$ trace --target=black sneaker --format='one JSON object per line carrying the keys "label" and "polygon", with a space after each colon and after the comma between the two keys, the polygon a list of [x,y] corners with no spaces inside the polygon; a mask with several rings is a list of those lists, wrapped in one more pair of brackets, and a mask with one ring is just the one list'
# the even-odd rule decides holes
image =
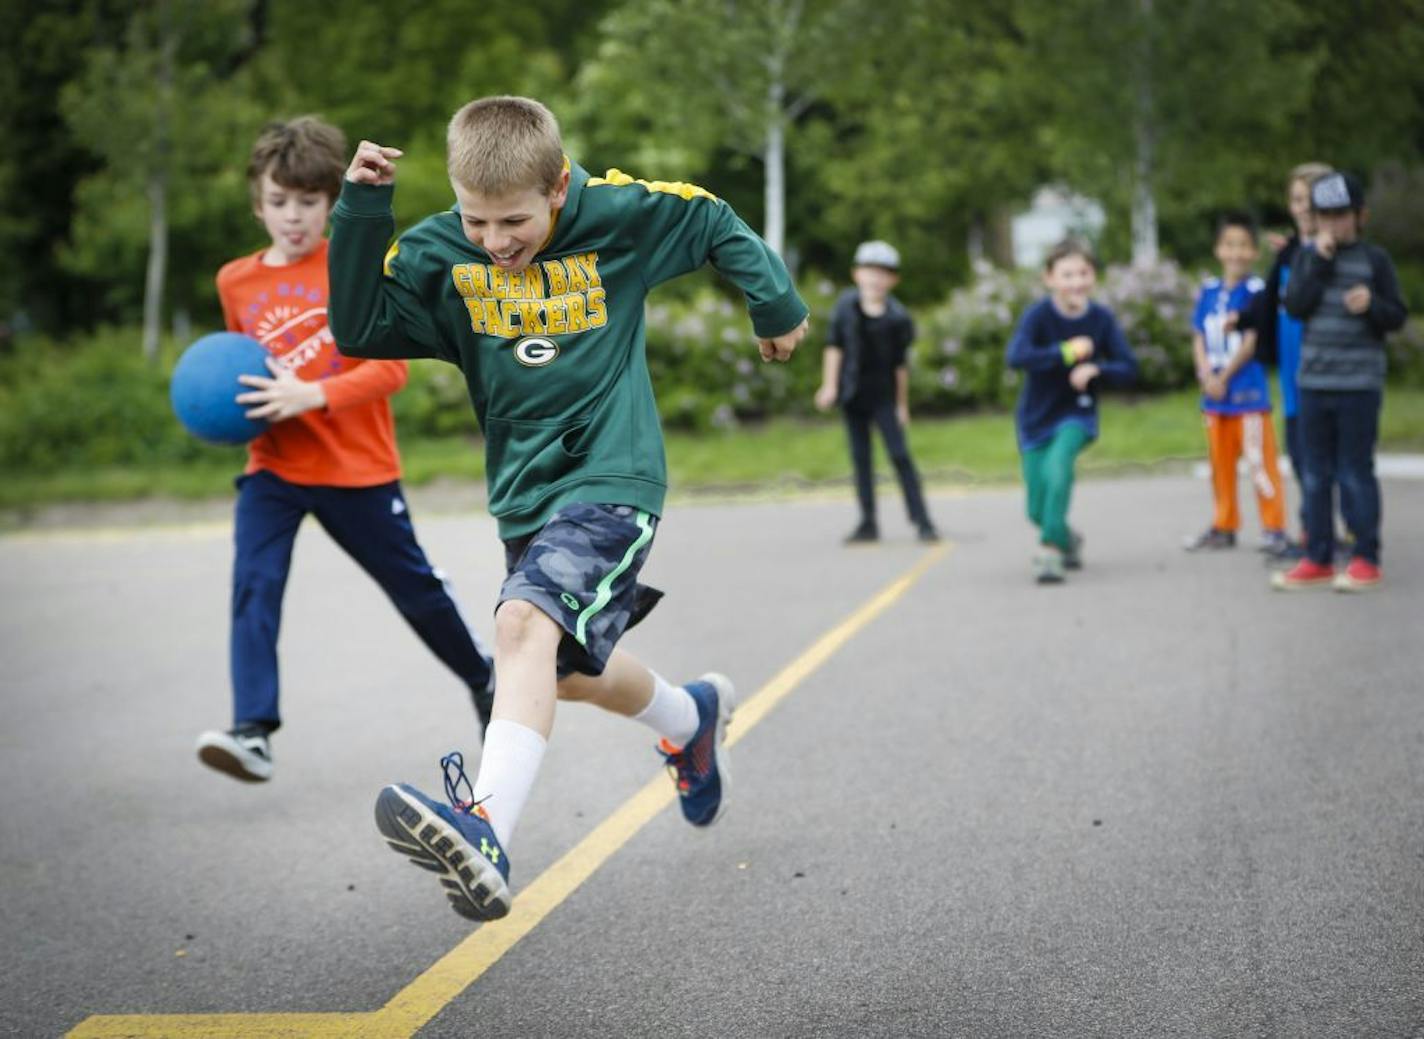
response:
{"label": "black sneaker", "polygon": [[1063,567],[1068,570],[1081,570],[1083,565],[1081,552],[1084,540],[1081,534],[1076,531],[1070,530],[1069,547],[1063,554]]}
{"label": "black sneaker", "polygon": [[268,734],[258,726],[239,726],[226,732],[208,731],[201,734],[196,747],[199,759],[210,767],[245,782],[263,782],[271,778],[273,768]]}
{"label": "black sneaker", "polygon": [[926,521],[918,525],[917,530],[917,537],[920,542],[925,543],[936,543],[940,541],[940,534],[931,522]]}
{"label": "black sneaker", "polygon": [[878,527],[872,523],[861,523],[844,539],[844,543],[848,545],[873,543],[879,541]]}
{"label": "black sneaker", "polygon": [[1234,532],[1211,527],[1195,538],[1189,538],[1184,541],[1185,550],[1191,552],[1221,550],[1234,548],[1236,544],[1236,537]]}

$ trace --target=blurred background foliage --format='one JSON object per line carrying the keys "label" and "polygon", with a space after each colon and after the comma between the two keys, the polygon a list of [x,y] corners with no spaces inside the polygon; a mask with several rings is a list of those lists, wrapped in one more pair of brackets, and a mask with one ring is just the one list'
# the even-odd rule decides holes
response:
{"label": "blurred background foliage", "polygon": [[[1016,389],[1001,357],[1014,318],[1039,290],[1038,274],[1007,269],[1004,223],[1043,184],[1063,184],[1104,204],[1102,298],[1118,312],[1144,364],[1144,390],[1179,388],[1190,380],[1186,320],[1197,280],[1210,265],[1212,226],[1222,210],[1248,209],[1266,227],[1285,228],[1284,173],[1297,162],[1319,159],[1358,171],[1370,187],[1370,235],[1393,252],[1412,308],[1424,312],[1424,0],[1186,0],[611,0],[607,4],[433,1],[397,6],[352,0],[335,13],[291,0],[0,0],[0,118],[7,143],[0,170],[0,463],[21,468],[186,456],[207,450],[185,440],[167,412],[165,380],[178,346],[221,323],[212,278],[221,263],[265,244],[242,180],[249,143],[264,121],[309,112],[324,115],[349,135],[404,147],[396,208],[402,227],[451,202],[442,159],[445,120],[461,102],[488,93],[523,93],[541,98],[560,116],[570,154],[594,172],[616,165],[638,176],[696,181],[729,200],[755,228],[767,225],[772,140],[783,154],[785,250],[821,328],[857,241],[878,236],[898,244],[905,261],[900,294],[920,322],[912,388],[917,409],[934,412],[1008,404]],[[818,334],[789,367],[757,364],[740,304],[714,276],[696,275],[659,291],[649,308],[649,360],[668,424],[699,430],[806,412],[819,375]],[[421,362],[397,404],[404,437],[475,431],[457,371]],[[156,192],[165,200],[160,350],[146,361],[140,346]],[[1135,266],[1131,214],[1147,144],[1161,258]],[[1392,343],[1394,377],[1421,383],[1421,333],[1415,325]]]}

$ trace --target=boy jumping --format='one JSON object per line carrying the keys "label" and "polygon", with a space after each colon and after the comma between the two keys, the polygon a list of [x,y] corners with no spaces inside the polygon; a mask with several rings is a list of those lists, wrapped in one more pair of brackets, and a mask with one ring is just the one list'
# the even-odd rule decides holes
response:
{"label": "boy jumping", "polygon": [[424,220],[387,248],[394,227],[392,196],[399,150],[363,141],[355,153],[334,213],[330,256],[333,328],[343,350],[364,357],[439,357],[462,368],[485,438],[489,504],[505,546],[508,574],[495,609],[497,693],[478,774],[470,786],[459,754],[443,757],[448,807],[405,784],[386,786],[376,800],[377,825],[393,849],[439,874],[455,911],[474,920],[497,919],[510,911],[508,844],[541,764],[558,699],[586,701],[643,722],[659,735],[689,823],[709,826],[727,805],[727,777],[723,740],[734,694],[730,681],[716,674],[676,687],[615,646],[621,634],[649,609],[657,594],[637,583],[663,507],[667,467],[645,354],[644,299],[652,287],[709,262],[744,292],[763,361],[787,361],[806,332],[807,310],[779,257],[722,201],[693,184],[640,181],[615,169],[594,177],[564,155],[558,124],[543,104],[520,97],[491,97],[470,102],[454,115],[448,130],[448,170],[458,206]]}

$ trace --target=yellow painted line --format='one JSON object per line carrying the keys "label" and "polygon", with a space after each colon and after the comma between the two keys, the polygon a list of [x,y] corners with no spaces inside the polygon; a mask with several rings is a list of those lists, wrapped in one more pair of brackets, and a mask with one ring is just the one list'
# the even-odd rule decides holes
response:
{"label": "yellow painted line", "polygon": [[[269,1039],[363,1037],[386,1039],[410,1037],[481,976],[569,896],[608,859],[675,798],[674,788],[663,775],[654,778],[525,888],[519,891],[509,915],[496,924],[481,926],[397,994],[380,1010],[367,1013],[159,1015],[110,1015],[90,1017],[69,1033],[70,1039]],[[741,738],[844,645],[903,596],[952,546],[946,544],[936,547],[816,641],[737,708],[727,739],[729,745]]]}
{"label": "yellow painted line", "polygon": [[373,1013],[280,1013],[248,1014],[113,1015],[92,1016],[68,1033],[69,1039],[235,1039],[291,1039],[295,1037],[351,1037],[378,1034],[369,1031],[377,1015]]}

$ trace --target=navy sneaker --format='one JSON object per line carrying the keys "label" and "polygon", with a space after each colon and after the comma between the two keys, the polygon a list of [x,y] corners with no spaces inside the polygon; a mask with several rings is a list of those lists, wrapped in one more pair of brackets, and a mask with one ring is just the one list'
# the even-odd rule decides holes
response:
{"label": "navy sneaker", "polygon": [[724,733],[734,706],[734,688],[730,680],[721,674],[709,673],[684,686],[697,704],[699,724],[693,736],[684,747],[679,748],[663,739],[659,746],[676,785],[684,817],[694,826],[709,827],[725,809],[728,800],[729,776]]}
{"label": "navy sneaker", "polygon": [[375,808],[376,825],[393,850],[408,857],[412,863],[438,874],[454,911],[471,920],[484,921],[502,918],[510,911],[511,896],[507,883],[509,863],[481,805],[459,797],[459,786],[471,787],[464,773],[462,754],[455,752],[441,758],[449,806],[439,804],[406,783],[386,786],[378,796]]}

